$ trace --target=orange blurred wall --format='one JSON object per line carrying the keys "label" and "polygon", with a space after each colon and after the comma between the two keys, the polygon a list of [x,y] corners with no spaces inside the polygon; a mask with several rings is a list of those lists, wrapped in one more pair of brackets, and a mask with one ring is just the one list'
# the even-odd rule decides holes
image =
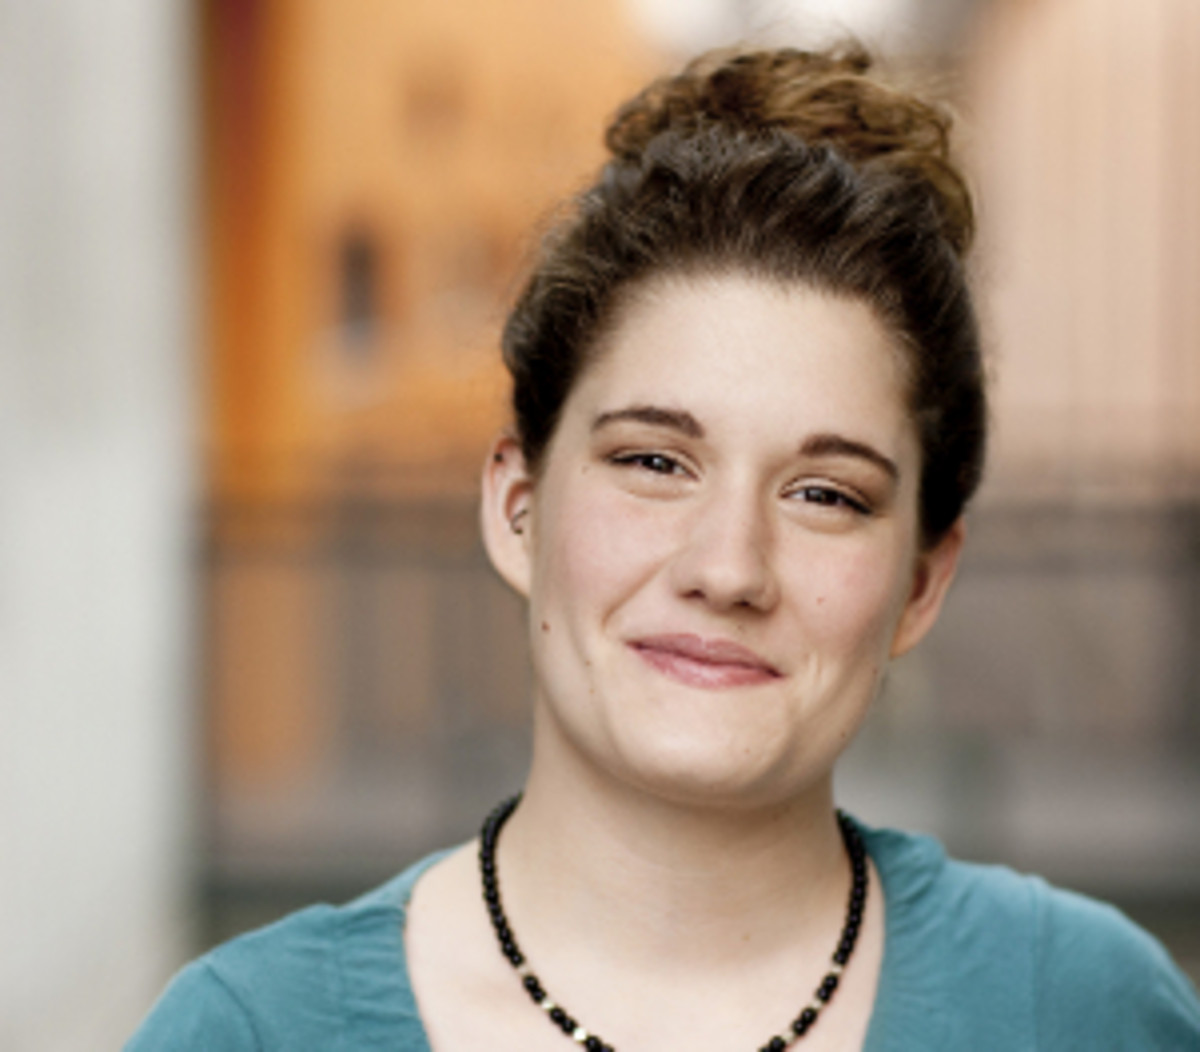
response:
{"label": "orange blurred wall", "polygon": [[[538,219],[598,165],[603,119],[644,77],[652,62],[613,0],[574,5],[547,0],[340,0],[209,0],[205,12],[206,204],[211,405],[207,438],[213,497],[288,500],[317,497],[350,485],[418,492],[470,489],[485,442],[504,419],[506,390],[497,355],[499,328]],[[346,299],[371,306],[369,324],[347,324]]]}
{"label": "orange blurred wall", "polygon": [[[328,562],[329,518],[307,512],[339,508],[339,498],[460,497],[473,492],[486,443],[506,418],[506,379],[499,364],[498,333],[540,218],[601,163],[604,117],[644,79],[652,60],[622,20],[617,0],[571,4],[548,0],[208,0],[204,9],[205,198],[209,407],[206,434],[209,498],[206,645],[212,760],[217,783],[287,785],[334,761],[339,714],[329,698],[330,652],[338,637],[328,602],[338,568]],[[397,710],[420,710],[424,695],[411,683]],[[248,508],[272,510],[266,520],[239,514]]]}

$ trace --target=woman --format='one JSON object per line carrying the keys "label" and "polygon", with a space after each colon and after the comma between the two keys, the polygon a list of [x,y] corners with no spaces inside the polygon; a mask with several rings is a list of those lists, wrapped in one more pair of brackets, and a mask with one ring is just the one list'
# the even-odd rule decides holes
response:
{"label": "woman", "polygon": [[515,429],[498,438],[484,471],[482,516],[485,545],[499,574],[528,600],[535,686],[533,764],[523,796],[490,816],[478,843],[430,858],[346,908],[316,907],[213,952],[179,976],[130,1048],[475,1050],[652,1049],[996,1049],[1200,1049],[1200,1009],[1193,990],[1155,942],[1112,910],[1005,870],[950,863],[932,840],[865,828],[834,810],[831,773],[872,703],[889,660],[915,646],[935,621],[963,544],[962,512],[981,475],[986,417],[976,322],[961,260],[973,235],[970,199],[947,150],[948,118],[933,106],[882,85],[863,54],[782,52],[710,55],[628,103],[607,133],[613,158],[550,240],[507,324],[503,350],[514,381]]}

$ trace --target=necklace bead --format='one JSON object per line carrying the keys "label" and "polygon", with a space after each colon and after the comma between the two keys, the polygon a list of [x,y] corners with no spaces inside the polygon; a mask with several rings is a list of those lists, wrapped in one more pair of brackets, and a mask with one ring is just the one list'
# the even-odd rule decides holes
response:
{"label": "necklace bead", "polygon": [[[563,1007],[552,1000],[528,965],[513,935],[501,902],[495,856],[495,850],[500,830],[520,801],[519,794],[498,805],[486,818],[480,834],[479,861],[484,901],[503,956],[513,965],[530,997],[567,1036],[590,1052],[616,1052],[613,1047],[580,1025]],[[815,991],[812,1002],[803,1009],[791,1024],[789,1035],[773,1035],[758,1052],[781,1052],[808,1033],[838,988],[842,972],[853,952],[861,924],[868,884],[865,847],[857,828],[843,812],[837,811],[837,820],[852,867],[852,881],[845,921],[828,970]]]}

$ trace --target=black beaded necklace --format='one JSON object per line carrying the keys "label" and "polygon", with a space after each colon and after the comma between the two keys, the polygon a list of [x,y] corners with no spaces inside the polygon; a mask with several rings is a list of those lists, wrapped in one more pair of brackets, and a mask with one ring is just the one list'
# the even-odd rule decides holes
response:
{"label": "black beaded necklace", "polygon": [[[500,830],[521,799],[518,794],[498,805],[486,819],[481,830],[479,856],[484,899],[503,954],[520,976],[525,989],[534,1001],[565,1034],[590,1052],[615,1052],[612,1046],[579,1024],[564,1008],[549,997],[518,947],[501,905],[496,867],[495,850]],[[857,828],[843,812],[837,811],[837,818],[845,846],[851,862],[853,878],[845,922],[838,945],[831,959],[831,967],[818,986],[810,1003],[803,1009],[783,1035],[772,1036],[758,1052],[781,1052],[808,1032],[838,987],[841,975],[853,951],[861,924],[868,883],[865,848]]]}

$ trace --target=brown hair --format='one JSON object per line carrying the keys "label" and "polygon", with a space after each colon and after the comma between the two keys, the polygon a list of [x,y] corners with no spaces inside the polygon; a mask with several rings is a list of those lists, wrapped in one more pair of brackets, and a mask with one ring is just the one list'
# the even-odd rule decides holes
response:
{"label": "brown hair", "polygon": [[504,328],[503,351],[512,379],[516,425],[526,461],[536,473],[566,400],[625,293],[636,283],[669,272],[743,272],[775,281],[796,282],[870,303],[907,351],[910,405],[922,448],[920,505],[923,540],[932,545],[952,525],[979,483],[984,457],[987,411],[977,323],[962,259],[973,238],[971,197],[948,149],[949,115],[933,104],[888,86],[871,73],[871,58],[857,46],[821,54],[788,49],[742,53],[716,52],[699,57],[677,75],[656,81],[620,109],[605,136],[612,158],[541,247],[540,257]]}

